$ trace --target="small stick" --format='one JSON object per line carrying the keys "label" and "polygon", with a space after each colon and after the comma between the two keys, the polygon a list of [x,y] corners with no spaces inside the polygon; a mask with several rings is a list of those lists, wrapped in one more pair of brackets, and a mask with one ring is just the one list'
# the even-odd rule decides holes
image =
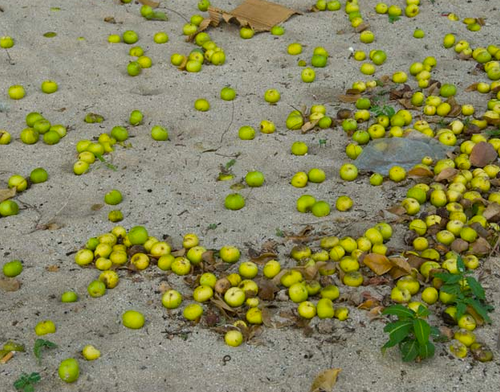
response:
{"label": "small stick", "polygon": [[15,355],[15,351],[11,351],[3,357],[0,361],[1,364],[5,364]]}

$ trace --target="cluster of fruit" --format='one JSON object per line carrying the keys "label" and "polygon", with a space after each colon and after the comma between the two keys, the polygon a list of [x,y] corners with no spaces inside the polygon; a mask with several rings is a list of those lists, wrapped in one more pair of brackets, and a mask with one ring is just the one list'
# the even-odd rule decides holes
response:
{"label": "cluster of fruit", "polygon": [[[25,191],[29,187],[33,184],[44,183],[48,178],[48,174],[45,169],[41,168],[36,168],[30,173],[30,177],[27,179],[20,175],[13,175],[9,178],[8,183],[8,189],[15,189],[17,193]],[[19,211],[19,207],[17,203],[13,200],[5,200],[0,203],[0,216],[8,216],[17,215]]]}
{"label": "cluster of fruit", "polygon": [[[26,125],[29,126],[20,132],[20,139],[23,143],[31,145],[32,144],[36,144],[39,140],[41,135],[43,135],[43,140],[45,144],[52,145],[59,143],[60,139],[65,137],[67,133],[67,128],[60,124],[56,124],[52,125],[49,120],[45,119],[39,112],[30,112],[26,117]],[[11,140],[11,134],[3,129],[0,133],[0,144],[9,144]]]}
{"label": "cluster of fruit", "polygon": [[[498,81],[500,78],[500,53],[500,48],[495,45],[490,45],[486,48],[482,47],[477,47],[476,49],[472,49],[468,41],[462,40],[456,42],[456,38],[454,34],[447,34],[443,39],[443,46],[446,48],[450,48],[454,47],[454,51],[460,55],[464,59],[472,58],[479,64],[484,64],[484,70],[488,78],[493,81]],[[500,85],[500,84],[495,82],[491,84],[491,86],[486,83],[478,83],[478,92],[487,93],[491,90],[493,90]]]}
{"label": "cluster of fruit", "polygon": [[[403,13],[402,8],[397,5],[392,5],[388,6],[387,4],[383,3],[378,3],[375,7],[376,13],[381,14],[386,14],[392,17],[400,17]],[[419,11],[420,0],[406,0],[405,14],[408,18],[412,18],[418,15],[420,10]]]}
{"label": "cluster of fruit", "polygon": [[[88,240],[85,247],[76,253],[75,262],[82,267],[92,265],[102,272],[97,279],[89,284],[88,292],[91,297],[101,297],[110,289],[116,287],[119,281],[118,270],[124,267],[138,271],[144,271],[153,264],[163,271],[170,271],[179,276],[194,275],[192,296],[195,302],[185,306],[182,313],[186,320],[198,321],[204,313],[203,304],[209,304],[212,298],[220,298],[238,317],[242,317],[226,335],[226,343],[239,346],[243,339],[239,326],[263,324],[261,300],[272,300],[281,287],[287,290],[289,299],[298,305],[297,312],[302,318],[310,319],[316,316],[320,318],[337,318],[344,321],[348,316],[348,309],[341,307],[334,309],[333,303],[340,295],[340,290],[332,281],[337,269],[341,280],[346,286],[357,287],[363,283],[364,279],[360,271],[360,257],[367,252],[384,254],[388,251],[385,243],[392,237],[392,227],[386,223],[380,223],[365,232],[363,236],[356,240],[351,237],[324,237],[320,242],[321,249],[315,252],[306,246],[295,246],[290,254],[298,266],[283,270],[280,262],[269,258],[260,272],[257,262],[251,261],[240,262],[238,272],[226,273],[219,277],[213,272],[202,271],[228,269],[240,260],[240,250],[233,246],[225,246],[215,253],[200,245],[198,237],[194,234],[187,234],[183,237],[182,249],[174,251],[169,243],[150,236],[146,228],[137,225],[128,231],[118,225],[109,232]],[[175,309],[180,307],[184,299],[179,291],[169,288],[164,291],[161,301],[166,309]],[[134,310],[124,314],[124,325],[130,328],[141,328],[144,323],[144,316]],[[259,295],[260,285],[266,285],[265,280],[274,287],[272,294]],[[320,298],[316,305],[310,300],[317,294]],[[211,267],[224,264],[228,266],[216,269]],[[76,300],[75,294],[70,292],[72,300]],[[231,338],[237,337],[238,345]]]}
{"label": "cluster of fruit", "polygon": [[[292,130],[300,130],[305,125],[307,120],[309,122],[308,127],[309,129],[313,128],[317,125],[321,129],[327,129],[331,127],[333,123],[333,119],[326,114],[326,107],[323,105],[313,105],[309,111],[309,115],[306,115],[298,110],[294,110],[290,112],[286,120],[286,124],[287,129]],[[299,153],[294,155],[305,155],[299,151]]]}
{"label": "cluster of fruit", "polygon": [[341,9],[341,2],[337,0],[328,1],[324,0],[317,0],[317,1],[313,7],[314,12],[315,11],[327,11],[325,10],[332,11],[337,11]]}
{"label": "cluster of fruit", "polygon": [[[96,159],[103,160],[103,155],[113,152],[115,144],[123,144],[129,137],[129,132],[125,126],[116,126],[108,133],[101,133],[97,139],[97,143],[87,139],[79,141],[76,146],[76,150],[78,154],[78,159],[73,166],[73,170],[76,175],[81,175],[87,172]],[[151,128],[151,137],[157,141],[167,141],[169,136],[167,129],[159,125],[156,125]],[[128,123],[132,126],[137,126],[142,124],[144,116],[142,112],[138,110],[133,110],[130,115]],[[92,123],[100,123],[104,120],[102,116],[93,113],[89,113],[85,118],[85,122]]]}
{"label": "cluster of fruit", "polygon": [[224,51],[213,41],[211,39],[208,33],[200,32],[195,37],[195,43],[202,48],[194,48],[187,57],[183,54],[175,53],[171,56],[171,61],[172,65],[177,66],[179,70],[185,70],[189,72],[197,72],[201,71],[202,67],[205,62],[215,65],[223,65],[226,59]]}

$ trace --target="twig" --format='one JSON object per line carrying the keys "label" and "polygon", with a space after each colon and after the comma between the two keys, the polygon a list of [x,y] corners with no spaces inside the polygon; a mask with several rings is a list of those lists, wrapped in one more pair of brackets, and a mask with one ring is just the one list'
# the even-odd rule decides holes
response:
{"label": "twig", "polygon": [[232,109],[231,118],[230,122],[228,126],[221,136],[220,142],[222,146],[223,139],[226,134],[229,130],[233,123],[234,117],[235,106],[234,105],[234,101],[232,101]]}
{"label": "twig", "polygon": [[191,21],[189,20],[182,14],[174,10],[169,8],[164,8],[168,11],[172,12],[176,14],[182,18],[187,22],[189,23]]}

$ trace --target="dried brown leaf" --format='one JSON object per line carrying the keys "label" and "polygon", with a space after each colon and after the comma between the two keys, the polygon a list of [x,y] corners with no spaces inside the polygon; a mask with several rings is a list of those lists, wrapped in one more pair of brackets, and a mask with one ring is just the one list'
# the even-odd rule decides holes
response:
{"label": "dried brown leaf", "polygon": [[364,257],[363,262],[368,267],[374,272],[378,275],[382,275],[388,272],[393,268],[394,264],[384,255],[373,253],[369,253]]}
{"label": "dried brown leaf", "polygon": [[416,110],[417,108],[412,104],[411,99],[407,98],[401,98],[403,99],[398,99],[398,101],[405,109],[410,110]]}
{"label": "dried brown leaf", "polygon": [[301,128],[302,133],[305,133],[309,131],[310,130],[314,129],[317,124],[318,124],[319,120],[316,120],[312,121],[311,123],[311,121],[304,123],[304,124]]}
{"label": "dried brown leaf", "polygon": [[460,238],[458,238],[454,240],[451,245],[451,250],[460,254],[461,253],[466,251],[469,247],[469,243]]}
{"label": "dried brown leaf", "polygon": [[162,295],[163,294],[168,291],[172,289],[172,288],[168,282],[167,281],[163,281],[159,284],[158,289]]}
{"label": "dried brown leaf", "polygon": [[157,8],[160,4],[161,3],[150,0],[138,0],[141,4],[149,6],[153,8]]}
{"label": "dried brown leaf", "polygon": [[223,300],[222,300],[220,296],[216,295],[210,299],[211,304],[212,303],[218,308],[222,311],[225,312],[233,313],[237,313],[237,310],[231,307]]}
{"label": "dried brown leaf", "polygon": [[471,163],[475,166],[481,168],[489,164],[498,158],[498,154],[494,148],[490,143],[486,142],[478,142],[473,148],[469,158]]}
{"label": "dried brown leaf", "polygon": [[444,169],[435,177],[435,181],[439,182],[443,181],[447,181],[451,179],[456,176],[456,175],[459,171],[457,169],[450,167]]}
{"label": "dried brown leaf", "polygon": [[362,23],[355,28],[356,33],[360,33],[368,29],[369,29],[370,25],[367,23]]}
{"label": "dried brown leaf", "polygon": [[45,271],[52,272],[58,272],[60,268],[59,266],[55,265],[50,265],[45,268],[47,270]]}
{"label": "dried brown leaf", "polygon": [[12,292],[17,291],[20,289],[21,285],[20,281],[16,279],[12,278],[6,278],[0,277],[0,289],[7,292]]}
{"label": "dried brown leaf", "polygon": [[16,188],[13,188],[9,189],[0,189],[0,202],[2,202],[11,198],[15,196],[16,194]]}
{"label": "dried brown leaf", "polygon": [[333,391],[333,387],[335,386],[338,376],[341,371],[341,368],[334,368],[328,369],[323,371],[318,374],[313,382],[309,392],[329,392]]}
{"label": "dried brown leaf", "polygon": [[116,21],[114,17],[110,16],[104,18],[104,22],[112,24],[116,24]]}
{"label": "dried brown leaf", "polygon": [[93,204],[91,207],[91,211],[97,211],[101,210],[104,206],[104,204]]}
{"label": "dried brown leaf", "polygon": [[411,177],[433,177],[434,175],[434,173],[429,169],[421,167],[415,167],[417,168],[412,168],[412,169],[408,171],[408,176]]}
{"label": "dried brown leaf", "polygon": [[267,252],[269,253],[264,253],[259,255],[259,256],[252,258],[251,257],[251,261],[257,264],[264,264],[270,260],[276,259],[277,258],[277,254],[275,253],[271,253]]}
{"label": "dried brown leaf", "polygon": [[489,254],[491,247],[487,240],[481,237],[479,237],[475,242],[471,244],[472,252],[474,254],[478,256]]}
{"label": "dried brown leaf", "polygon": [[202,257],[203,262],[208,264],[211,265],[216,263],[216,260],[214,254],[215,252],[211,250],[206,250],[208,251],[203,252]]}
{"label": "dried brown leaf", "polygon": [[388,209],[387,210],[387,211],[395,215],[400,216],[405,214],[406,212],[405,208],[403,206],[399,205],[396,205]]}
{"label": "dried brown leaf", "polygon": [[361,94],[354,94],[352,95],[340,95],[337,97],[339,101],[346,103],[355,103],[360,97],[361,99]]}

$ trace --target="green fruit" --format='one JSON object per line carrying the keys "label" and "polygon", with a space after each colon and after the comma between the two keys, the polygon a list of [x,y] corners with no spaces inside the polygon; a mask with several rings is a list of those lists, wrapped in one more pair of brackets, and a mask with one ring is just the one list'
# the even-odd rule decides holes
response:
{"label": "green fruit", "polygon": [[127,30],[129,31],[125,31],[122,35],[122,41],[128,44],[133,44],[137,42],[139,38],[138,34],[135,32],[131,30]]}
{"label": "green fruit", "polygon": [[245,178],[246,183],[251,187],[261,187],[264,182],[265,181],[263,173],[258,171],[251,171],[253,172],[248,172]]}
{"label": "green fruit", "polygon": [[17,192],[21,192],[27,189],[28,184],[25,178],[20,175],[14,175],[9,178],[8,183],[8,188],[10,189],[15,188]]}
{"label": "green fruit", "polygon": [[316,200],[313,196],[309,195],[302,195],[297,201],[296,206],[298,211],[302,213],[305,213],[310,211],[313,206],[316,202]]}
{"label": "green fruit", "polygon": [[221,91],[220,95],[221,99],[225,100],[226,101],[231,101],[235,99],[236,97],[236,91],[233,89],[229,87],[224,87]]}
{"label": "green fruit", "polygon": [[108,220],[112,222],[119,222],[123,220],[124,218],[123,213],[119,210],[113,210],[109,212],[108,216]]}
{"label": "green fruit", "polygon": [[253,140],[255,137],[255,130],[253,127],[249,126],[244,126],[240,128],[238,132],[238,135],[241,140]]}
{"label": "green fruit", "polygon": [[0,203],[0,216],[5,216],[3,217],[17,215],[19,211],[19,207],[17,203],[14,201],[10,200],[6,200]]}
{"label": "green fruit", "polygon": [[132,228],[128,234],[129,241],[130,241],[132,245],[142,245],[147,241],[149,236],[147,230],[142,226],[136,226]]}
{"label": "green fruit", "polygon": [[59,364],[58,373],[60,378],[67,383],[71,383],[77,381],[79,377],[79,364],[77,360],[73,358],[69,358],[64,360]]}
{"label": "green fruit", "polygon": [[37,143],[39,139],[39,132],[32,128],[27,128],[22,131],[21,130],[20,138],[23,143],[29,145]]}
{"label": "green fruit", "polygon": [[116,205],[122,202],[123,198],[121,192],[115,189],[107,193],[106,194],[104,198],[105,203],[109,205]]}
{"label": "green fruit", "polygon": [[114,126],[116,127],[113,127],[110,133],[110,136],[115,139],[119,142],[122,142],[128,139],[129,135],[127,129],[123,127],[119,126]]}
{"label": "green fruit", "polygon": [[204,112],[208,111],[210,109],[210,105],[208,101],[205,99],[198,99],[195,101],[194,108],[199,111]]}
{"label": "green fruit", "polygon": [[143,327],[145,323],[145,319],[144,315],[137,311],[131,310],[127,310],[122,316],[122,322],[124,326],[130,329],[139,329]]}
{"label": "green fruit", "polygon": [[37,168],[32,171],[30,175],[30,179],[33,184],[43,183],[43,182],[47,181],[48,177],[48,174],[45,169],[41,168]]}
{"label": "green fruit", "polygon": [[7,262],[3,267],[3,272],[6,277],[13,277],[17,276],[22,272],[23,268],[22,262],[19,260],[12,260],[14,261]]}
{"label": "green fruit", "polygon": [[242,209],[245,205],[245,200],[242,195],[237,193],[233,193],[226,196],[225,203],[225,207],[230,210],[238,210]]}
{"label": "green fruit", "polygon": [[298,156],[302,156],[306,155],[308,151],[308,147],[306,143],[298,141],[296,142],[294,142],[291,147],[291,153],[294,155]]}
{"label": "green fruit", "polygon": [[91,297],[96,298],[103,296],[106,292],[106,287],[105,285],[102,281],[96,280],[92,282],[91,282],[87,288],[88,293]]}
{"label": "green fruit", "polygon": [[197,304],[191,304],[185,307],[184,311],[183,312],[183,316],[188,320],[193,321],[197,320],[202,316],[203,312],[203,307],[199,304],[195,303]]}
{"label": "green fruit", "polygon": [[243,340],[243,335],[240,331],[236,330],[231,330],[227,332],[226,333],[224,339],[226,344],[229,346],[233,347],[237,347],[242,344]]}
{"label": "green fruit", "polygon": [[178,291],[174,290],[168,290],[163,294],[162,299],[162,304],[165,308],[170,309],[175,309],[179,307],[182,302],[182,296]]}
{"label": "green fruit", "polygon": [[328,216],[330,213],[330,206],[327,202],[323,201],[318,201],[311,207],[311,211],[315,217],[321,217]]}
{"label": "green fruit", "polygon": [[335,313],[332,300],[328,298],[323,298],[318,301],[317,306],[317,314],[320,319],[333,318]]}
{"label": "green fruit", "polygon": [[127,66],[127,73],[131,76],[135,76],[139,75],[142,71],[142,67],[140,65],[137,61],[131,61]]}
{"label": "green fruit", "polygon": [[154,140],[159,141],[164,141],[168,140],[168,131],[164,128],[158,125],[155,125],[151,130],[151,135]]}
{"label": "green fruit", "polygon": [[48,334],[57,332],[56,331],[56,327],[53,321],[49,320],[45,320],[38,323],[35,327],[35,332],[37,336],[42,336]]}
{"label": "green fruit", "polygon": [[61,297],[61,302],[66,303],[70,303],[75,302],[78,300],[78,296],[75,292],[71,291],[66,291],[68,292],[64,292]]}
{"label": "green fruit", "polygon": [[142,112],[138,110],[135,110],[131,112],[129,119],[129,123],[134,126],[136,126],[140,124],[143,120],[143,116]]}

